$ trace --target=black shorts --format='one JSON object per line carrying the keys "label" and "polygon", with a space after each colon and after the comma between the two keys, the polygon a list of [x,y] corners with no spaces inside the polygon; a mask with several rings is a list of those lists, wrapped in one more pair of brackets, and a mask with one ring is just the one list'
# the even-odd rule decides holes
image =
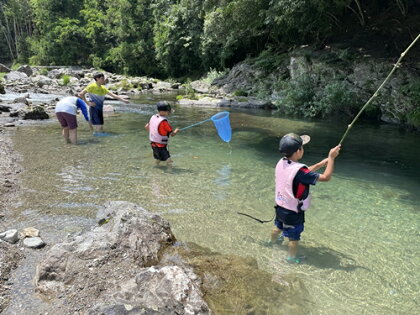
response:
{"label": "black shorts", "polygon": [[103,111],[101,106],[100,109],[98,105],[89,108],[90,120],[93,126],[94,125],[102,125],[104,124]]}
{"label": "black shorts", "polygon": [[153,157],[157,160],[164,161],[168,160],[170,157],[169,151],[168,151],[166,146],[164,147],[162,147],[152,146],[153,153]]}

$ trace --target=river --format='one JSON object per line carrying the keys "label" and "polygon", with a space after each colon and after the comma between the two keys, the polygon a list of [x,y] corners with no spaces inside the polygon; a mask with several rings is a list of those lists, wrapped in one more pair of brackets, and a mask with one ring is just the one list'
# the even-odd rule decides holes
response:
{"label": "river", "polygon": [[[79,120],[79,146],[64,145],[58,123],[54,121],[17,128],[14,138],[15,147],[22,156],[23,173],[21,178],[24,189],[21,200],[14,205],[15,227],[33,226],[39,229],[48,245],[60,241],[69,233],[76,232],[91,224],[98,208],[107,200],[124,200],[137,203],[168,220],[178,241],[193,242],[217,252],[255,258],[261,269],[280,276],[293,275],[300,279],[307,298],[301,302],[302,309],[311,309],[313,314],[415,314],[419,303],[420,276],[419,271],[420,155],[419,134],[400,130],[395,126],[357,123],[344,141],[333,178],[329,183],[318,183],[313,189],[313,205],[306,217],[305,229],[300,244],[302,252],[308,257],[303,265],[290,265],[285,263],[287,248],[283,246],[266,247],[273,223],[261,224],[236,213],[241,211],[268,221],[273,215],[274,195],[274,167],[279,158],[278,143],[280,136],[289,132],[311,135],[312,140],[305,148],[304,164],[312,164],[327,156],[329,149],[337,144],[346,128],[345,122],[311,121],[284,118],[274,111],[256,110],[231,110],[232,141],[226,144],[217,135],[214,125],[210,122],[188,129],[171,138],[169,149],[174,161],[173,170],[155,166],[144,126],[155,110],[156,97],[137,98],[132,105],[115,105],[118,112],[105,118],[107,137],[93,137],[84,121]],[[184,127],[210,117],[221,109],[195,108],[177,108],[170,118],[173,127]],[[12,291],[12,301],[9,311],[22,309],[22,289]],[[30,275],[23,275],[16,282],[30,291]],[[281,305],[272,305],[267,310],[268,314],[283,314]],[[38,303],[33,296],[32,305]]]}

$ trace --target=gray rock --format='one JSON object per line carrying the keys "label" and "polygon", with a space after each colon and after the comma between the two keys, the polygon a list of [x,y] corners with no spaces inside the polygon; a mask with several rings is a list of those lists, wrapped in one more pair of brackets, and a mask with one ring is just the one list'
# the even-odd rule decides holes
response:
{"label": "gray rock", "polygon": [[125,304],[146,306],[148,308],[160,311],[163,313],[174,314],[209,314],[210,312],[207,304],[203,301],[200,289],[200,282],[197,276],[189,269],[176,266],[165,266],[160,268],[152,267],[139,271],[135,279],[131,279],[125,283],[121,284],[120,289],[116,295],[116,300],[124,301]]}
{"label": "gray rock", "polygon": [[0,239],[2,239],[2,240],[12,244],[16,243],[19,239],[18,232],[16,229],[13,229],[0,233]]}
{"label": "gray rock", "polygon": [[3,77],[7,81],[11,81],[24,80],[28,78],[29,77],[25,74],[27,73],[16,71],[11,71]]}
{"label": "gray rock", "polygon": [[29,103],[26,97],[27,96],[22,96],[24,97],[19,97],[14,99],[13,102],[14,103],[22,103],[26,105],[29,105]]}
{"label": "gray rock", "polygon": [[46,76],[42,75],[38,75],[32,78],[32,82],[38,86],[40,88],[41,88],[46,85],[50,85],[53,84],[53,80],[50,78]]}
{"label": "gray rock", "polygon": [[88,314],[209,314],[210,310],[202,298],[199,279],[188,267],[170,266],[150,267],[158,263],[164,249],[175,241],[168,222],[161,217],[148,212],[139,206],[126,202],[109,202],[97,214],[98,226],[89,231],[71,236],[67,241],[52,247],[47,254],[45,260],[38,265],[35,279],[36,289],[39,293],[64,299],[59,305],[66,305],[66,310],[60,309],[61,312],[68,313],[80,312]]}
{"label": "gray rock", "polygon": [[6,94],[6,92],[3,84],[0,82],[0,94]]}
{"label": "gray rock", "polygon": [[11,69],[7,67],[3,64],[0,63],[0,72],[7,73],[8,73],[12,70]]}
{"label": "gray rock", "polygon": [[28,237],[30,238],[25,238],[23,241],[23,245],[29,248],[35,248],[35,249],[44,247],[46,245],[44,241],[39,237]]}
{"label": "gray rock", "polygon": [[33,71],[31,67],[27,65],[24,65],[20,66],[17,70],[17,71],[25,73],[28,77],[32,75],[33,73]]}

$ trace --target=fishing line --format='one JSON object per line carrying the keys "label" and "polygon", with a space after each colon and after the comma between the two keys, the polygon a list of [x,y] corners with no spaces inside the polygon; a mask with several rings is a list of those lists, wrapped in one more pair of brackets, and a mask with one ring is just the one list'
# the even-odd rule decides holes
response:
{"label": "fishing line", "polygon": [[245,216],[253,219],[263,224],[263,223],[267,223],[273,221],[275,217],[275,214],[272,219],[268,220],[262,220],[247,214],[239,212],[237,212],[237,214]]}
{"label": "fishing line", "polygon": [[353,120],[348,126],[347,129],[344,134],[339,143],[339,145],[341,145],[344,139],[347,135],[347,134],[361,114],[366,108],[378,95],[378,93],[389,79],[393,73],[400,65],[400,63],[403,58],[407,53],[420,37],[419,33],[416,38],[413,41],[403,53],[401,53],[400,57],[396,63],[391,71],[383,82],[372,96],[365,104]]}

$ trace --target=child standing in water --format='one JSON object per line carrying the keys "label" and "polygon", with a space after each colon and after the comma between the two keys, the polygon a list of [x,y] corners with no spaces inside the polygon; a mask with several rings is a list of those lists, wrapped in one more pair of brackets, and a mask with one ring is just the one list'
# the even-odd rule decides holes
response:
{"label": "child standing in water", "polygon": [[170,136],[175,136],[179,131],[178,127],[174,131],[168,121],[168,117],[171,112],[171,106],[165,102],[161,102],[157,104],[157,108],[158,114],[153,115],[150,119],[149,123],[145,125],[145,129],[149,131],[149,138],[151,142],[151,146],[153,151],[153,157],[155,158],[157,166],[161,161],[166,161],[168,166],[171,167],[173,162],[170,157],[169,151],[167,149],[168,141]]}
{"label": "child standing in water", "polygon": [[[319,181],[326,182],[330,180],[333,173],[335,159],[339,154],[341,144],[331,149],[327,158],[309,167],[298,162],[303,156],[304,152],[303,145],[310,141],[310,137],[306,135],[300,136],[290,133],[282,137],[279,144],[279,149],[283,156],[277,164],[275,172],[275,198],[276,204],[275,208],[276,214],[275,227],[271,235],[271,243],[275,243],[280,233],[289,239],[288,246],[288,255],[286,259],[287,263],[300,263],[304,256],[297,256],[298,247],[298,243],[300,236],[304,229],[304,215],[310,204],[309,187]],[[321,174],[314,172],[325,165],[326,167],[325,171]]]}
{"label": "child standing in water", "polygon": [[[95,135],[103,131],[104,120],[103,113],[103,107],[106,95],[108,95],[115,99],[119,100],[125,103],[130,103],[127,99],[121,97],[109,91],[105,86],[105,77],[103,73],[98,73],[93,76],[95,81],[87,86],[80,94],[80,98],[82,98],[85,103],[89,105],[89,110],[90,120],[91,124],[95,126]],[[86,94],[89,94],[90,101],[87,101]]]}

